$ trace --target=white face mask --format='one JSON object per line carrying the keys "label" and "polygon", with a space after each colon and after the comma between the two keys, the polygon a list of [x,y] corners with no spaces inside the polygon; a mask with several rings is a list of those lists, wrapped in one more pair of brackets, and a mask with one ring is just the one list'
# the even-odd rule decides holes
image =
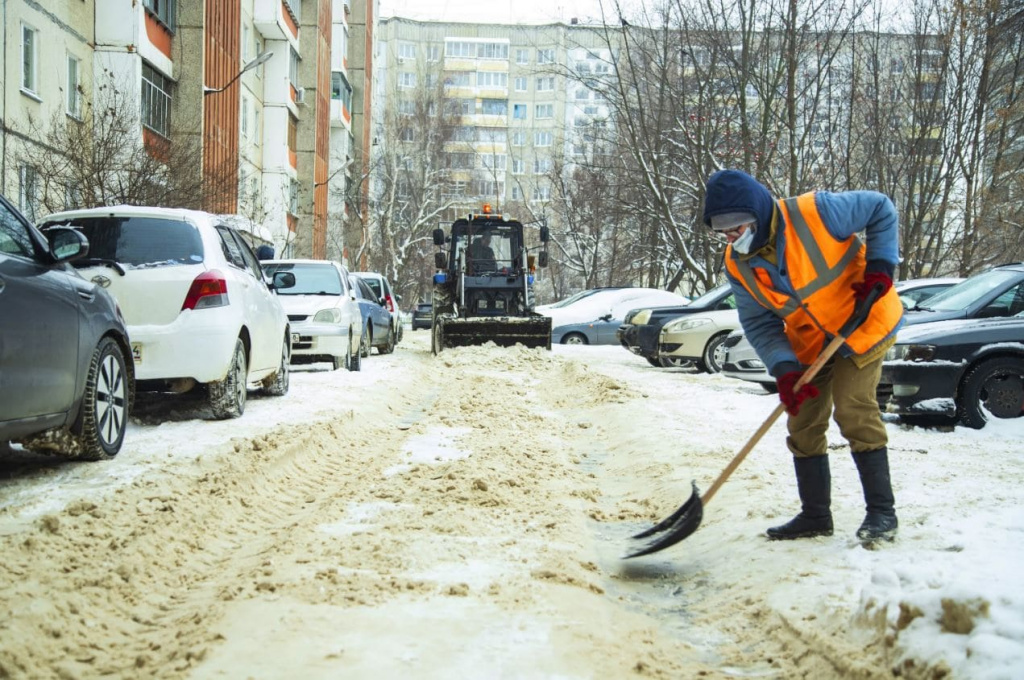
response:
{"label": "white face mask", "polygon": [[752,225],[747,227],[742,235],[731,244],[733,249],[742,254],[748,254],[751,247],[756,229]]}

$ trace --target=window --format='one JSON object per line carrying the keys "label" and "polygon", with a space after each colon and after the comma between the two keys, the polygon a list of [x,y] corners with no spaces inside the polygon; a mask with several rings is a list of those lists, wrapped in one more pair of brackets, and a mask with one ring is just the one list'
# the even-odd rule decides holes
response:
{"label": "window", "polygon": [[254,106],[253,115],[253,140],[254,146],[260,146],[261,142],[260,112],[258,107]]}
{"label": "window", "polygon": [[509,52],[509,45],[506,43],[479,43],[477,46],[477,57],[481,59],[496,59],[507,60]]}
{"label": "window", "polygon": [[173,32],[176,28],[176,8],[177,0],[144,0],[144,5],[147,10],[169,29]]}
{"label": "window", "polygon": [[399,74],[398,79],[398,85],[402,88],[416,88],[416,74],[414,73],[404,72]]}
{"label": "window", "polygon": [[589,100],[590,96],[590,90],[586,88],[581,88],[575,91],[575,99],[578,101]]}
{"label": "window", "polygon": [[66,108],[66,113],[75,118],[81,118],[81,96],[79,80],[79,73],[80,61],[74,56],[69,54],[67,60]]}
{"label": "window", "polygon": [[299,89],[299,65],[301,60],[295,49],[289,46],[289,82],[294,88]]}
{"label": "window", "polygon": [[398,55],[400,59],[409,59],[416,60],[416,45],[411,43],[400,43],[398,50]]}
{"label": "window", "polygon": [[297,152],[297,119],[293,116],[289,114],[288,117],[287,140],[288,148],[290,152],[295,153]]}
{"label": "window", "polygon": [[553,118],[553,104],[545,104],[541,105],[537,105],[535,111],[535,118],[540,119],[548,119]]}
{"label": "window", "polygon": [[472,142],[475,138],[475,128],[471,127],[457,127],[452,130],[452,141],[465,142]]}
{"label": "window", "polygon": [[519,92],[523,92],[527,91],[528,84],[528,79],[525,77],[516,77],[514,83],[515,91]]}
{"label": "window", "polygon": [[536,159],[534,162],[534,175],[542,175],[550,172],[552,165],[551,159],[546,158],[544,159]]}
{"label": "window", "polygon": [[487,115],[507,115],[507,100],[491,99],[482,99],[482,114]]}
{"label": "window", "polygon": [[475,55],[475,43],[450,41],[451,42],[446,42],[445,49],[446,47],[445,54],[449,57],[471,57]]}
{"label": "window", "polygon": [[527,117],[527,106],[524,104],[513,104],[513,119],[525,120]]}
{"label": "window", "polygon": [[426,47],[426,60],[429,62],[438,62],[440,59],[440,47],[436,45]]}
{"label": "window", "polygon": [[475,100],[471,99],[450,99],[445,102],[446,111],[448,111],[450,115],[471,115],[475,113]]}
{"label": "window", "polygon": [[525,49],[517,49],[515,52],[515,59],[516,63],[521,65],[529,63],[529,50]]}
{"label": "window", "polygon": [[493,72],[481,71],[476,73],[476,82],[478,87],[491,88],[507,88],[508,74],[503,72]]}
{"label": "window", "polygon": [[549,186],[538,186],[533,188],[532,196],[532,200],[539,201],[545,201],[550,200],[551,194],[551,190]]}
{"label": "window", "polygon": [[536,88],[538,92],[549,91],[554,91],[554,82],[555,80],[553,76],[550,77],[541,77],[537,78]]}
{"label": "window", "polygon": [[0,252],[27,257],[35,257],[35,247],[27,229],[12,211],[8,210],[6,206],[0,205]]}
{"label": "window", "polygon": [[475,166],[475,154],[471,153],[448,153],[446,158],[448,167],[452,169],[473,169]]}
{"label": "window", "polygon": [[481,156],[482,163],[482,167],[490,169],[503,170],[506,168],[506,154],[485,154]]}
{"label": "window", "polygon": [[19,202],[19,207],[26,218],[33,222],[37,220],[39,216],[39,190],[40,186],[38,170],[30,165],[22,165],[20,169]]}
{"label": "window", "polygon": [[249,125],[249,121],[250,99],[243,94],[241,101],[241,123],[240,128],[243,139],[249,139],[251,132]]}
{"label": "window", "polygon": [[412,100],[399,100],[398,105],[398,114],[402,116],[413,116],[416,112],[416,103]]}
{"label": "window", "polygon": [[547,147],[552,145],[553,136],[552,132],[546,131],[542,131],[534,133],[534,145],[540,147]]}
{"label": "window", "polygon": [[21,88],[26,91],[35,93],[37,89],[37,51],[38,31],[24,24],[22,26],[22,65]]}
{"label": "window", "polygon": [[488,143],[503,143],[505,140],[505,132],[503,129],[479,128],[476,137],[477,141]]}
{"label": "window", "polygon": [[514,200],[522,200],[522,189],[518,186],[513,186],[511,192],[511,198]]}
{"label": "window", "polygon": [[299,185],[296,180],[292,179],[289,184],[288,207],[289,214],[298,215],[298,201]]}
{"label": "window", "polygon": [[242,37],[241,44],[243,65],[249,62],[255,56],[251,52],[250,26],[246,24],[242,24]]}
{"label": "window", "polygon": [[332,72],[331,99],[341,101],[347,111],[351,111],[352,88],[348,83],[343,72],[337,71]]}
{"label": "window", "polygon": [[142,122],[144,126],[165,137],[169,137],[170,125],[170,113],[172,97],[171,90],[172,84],[170,80],[145,63],[142,64],[142,84],[141,91]]}
{"label": "window", "polygon": [[520,175],[524,174],[525,170],[525,164],[523,160],[519,159],[512,159],[512,174],[516,175]]}
{"label": "window", "polygon": [[537,64],[550,64],[554,63],[555,59],[554,55],[555,53],[554,49],[551,48],[547,49],[537,49]]}
{"label": "window", "polygon": [[512,141],[512,145],[521,147],[525,145],[526,139],[526,133],[520,131],[513,133]]}
{"label": "window", "polygon": [[416,139],[415,129],[411,127],[404,127],[400,129],[400,140],[404,142],[414,142]]}
{"label": "window", "polygon": [[471,83],[470,76],[472,75],[468,72],[452,72],[446,78],[446,84],[452,87],[468,87]]}

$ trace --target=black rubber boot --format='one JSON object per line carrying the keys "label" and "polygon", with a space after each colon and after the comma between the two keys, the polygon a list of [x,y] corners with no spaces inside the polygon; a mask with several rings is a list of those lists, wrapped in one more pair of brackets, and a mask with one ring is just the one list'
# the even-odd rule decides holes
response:
{"label": "black rubber boot", "polygon": [[893,541],[897,533],[898,522],[894,507],[894,498],[891,485],[886,447],[877,450],[852,454],[861,479],[866,507],[866,517],[857,532],[857,537],[863,542],[872,542],[880,540]]}
{"label": "black rubber boot", "polygon": [[802,510],[795,518],[785,524],[767,529],[766,534],[770,540],[788,540],[821,536],[831,536],[833,532],[833,523],[830,511],[830,489],[831,483],[828,456],[822,455],[805,458],[794,458],[798,490],[802,505]]}

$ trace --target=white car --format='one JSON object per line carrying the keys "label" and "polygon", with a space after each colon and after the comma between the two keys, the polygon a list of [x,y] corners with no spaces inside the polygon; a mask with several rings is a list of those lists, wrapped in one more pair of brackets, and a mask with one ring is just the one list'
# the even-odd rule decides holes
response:
{"label": "white car", "polygon": [[714,309],[681,316],[665,323],[661,330],[659,339],[658,358],[662,364],[677,365],[687,362],[693,362],[699,371],[713,374],[721,372],[726,356],[724,341],[733,330],[740,328],[737,309]]}
{"label": "white car", "polygon": [[292,335],[291,364],[302,364],[318,362],[331,362],[334,371],[343,366],[351,371],[359,371],[361,367],[360,342],[363,331],[363,324],[355,293],[349,284],[349,272],[337,262],[324,260],[291,259],[265,261],[261,263],[266,275],[272,277],[279,272],[289,272],[295,276],[295,286],[277,292],[288,317]]}
{"label": "white car", "polygon": [[151,207],[116,206],[52,214],[43,219],[41,229],[61,225],[78,229],[89,239],[90,253],[73,263],[83,277],[107,289],[117,300],[128,326],[138,391],[184,392],[199,384],[206,385],[209,404],[216,418],[238,417],[244,412],[249,384],[258,384],[266,394],[278,396],[288,393],[290,342],[288,320],[273,288],[288,286],[292,278],[284,274],[269,282],[249,246],[237,232],[214,215],[197,211]]}
{"label": "white car", "polygon": [[[685,297],[660,289],[636,287],[598,289],[585,295],[576,294],[572,302],[565,301],[537,310],[542,314],[551,318],[553,331],[563,326],[603,321],[612,323],[612,342],[614,342],[614,332],[629,311],[638,307],[675,305],[684,304],[688,301]],[[572,335],[566,332],[560,341],[572,345]]]}

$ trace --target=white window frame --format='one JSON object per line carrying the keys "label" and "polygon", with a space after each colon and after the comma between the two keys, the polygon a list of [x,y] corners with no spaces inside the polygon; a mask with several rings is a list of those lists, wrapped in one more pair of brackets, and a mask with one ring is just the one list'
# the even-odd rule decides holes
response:
{"label": "white window frame", "polygon": [[21,28],[21,78],[20,83],[21,91],[37,96],[38,82],[38,48],[39,30],[23,22]]}
{"label": "white window frame", "polygon": [[546,64],[551,64],[555,63],[555,48],[537,49],[537,64],[541,65]]}
{"label": "white window frame", "polygon": [[524,92],[528,91],[528,77],[516,77],[514,83],[514,87],[515,91],[520,92]]}
{"label": "white window frame", "polygon": [[534,147],[550,147],[553,142],[553,134],[549,131],[538,131],[534,133]]}
{"label": "white window frame", "polygon": [[426,50],[426,62],[440,62],[440,46],[436,45],[430,45],[425,48]]}
{"label": "white window frame", "polygon": [[517,185],[513,185],[511,192],[511,200],[522,200],[522,192],[521,188]]}
{"label": "white window frame", "polygon": [[403,72],[398,74],[399,81],[398,86],[401,88],[416,88],[416,74],[411,72]]}
{"label": "white window frame", "polygon": [[517,49],[515,52],[515,58],[516,64],[520,65],[529,64],[529,49]]}
{"label": "white window frame", "polygon": [[526,140],[526,133],[522,131],[517,131],[513,133],[512,140],[512,146],[520,147],[525,146]]}
{"label": "white window frame", "polygon": [[525,174],[525,162],[521,159],[515,159],[515,157],[512,161],[511,171],[513,175],[521,175]]}
{"label": "white window frame", "polygon": [[80,77],[81,75],[81,60],[69,52],[67,55],[67,74],[65,103],[66,107],[66,114],[80,121],[82,112],[81,107]]}
{"label": "white window frame", "polygon": [[544,175],[551,171],[552,163],[550,158],[539,158],[534,160],[534,175]]}
{"label": "white window frame", "polygon": [[399,59],[403,59],[416,60],[416,45],[413,43],[403,43],[405,42],[399,44],[398,49],[398,55]]}
{"label": "white window frame", "polygon": [[24,164],[19,167],[19,209],[30,221],[35,222],[39,216],[39,197],[40,179],[38,170],[30,165]]}
{"label": "white window frame", "polygon": [[555,78],[552,76],[548,76],[544,77],[538,77],[536,80],[536,90],[539,92],[549,92],[554,91],[555,83]]}
{"label": "white window frame", "polygon": [[[527,120],[528,116],[528,108],[526,104],[513,104],[512,108],[514,120]],[[523,115],[517,115],[521,111]]]}
{"label": "white window frame", "polygon": [[550,119],[554,117],[554,104],[539,104],[535,106],[535,119],[539,120],[544,119]]}

